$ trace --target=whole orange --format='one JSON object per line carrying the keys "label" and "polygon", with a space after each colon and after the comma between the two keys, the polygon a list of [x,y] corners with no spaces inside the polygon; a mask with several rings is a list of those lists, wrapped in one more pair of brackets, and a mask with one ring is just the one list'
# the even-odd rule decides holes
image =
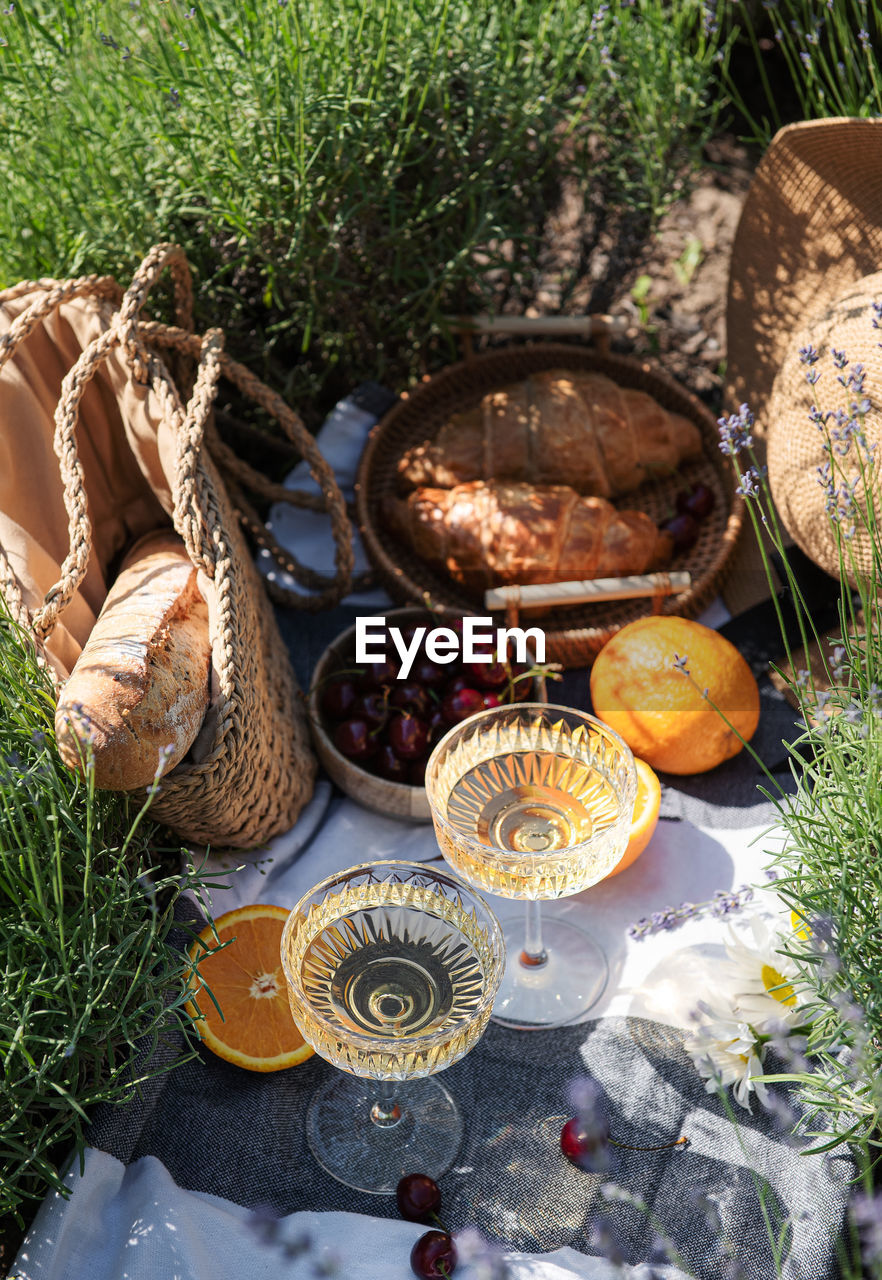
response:
{"label": "whole orange", "polygon": [[706,772],[738,753],[755,732],[759,718],[759,689],[750,668],[736,648],[717,632],[698,623],[677,617],[651,616],[626,625],[601,650],[592,669],[590,685],[594,713],[623,737],[633,752],[658,770],[683,775]]}

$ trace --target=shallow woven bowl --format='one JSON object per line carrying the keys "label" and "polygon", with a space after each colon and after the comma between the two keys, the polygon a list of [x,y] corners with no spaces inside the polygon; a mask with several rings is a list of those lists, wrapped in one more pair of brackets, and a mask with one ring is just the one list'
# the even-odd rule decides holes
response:
{"label": "shallow woven bowl", "polygon": [[[575,345],[538,343],[494,350],[450,366],[403,398],[371,431],[359,467],[356,488],[357,517],[366,551],[381,581],[394,600],[428,603],[464,614],[484,611],[481,599],[470,594],[441,571],[433,569],[391,535],[380,520],[383,498],[398,492],[397,463],[410,446],[435,437],[450,416],[475,404],[489,391],[520,380],[539,370],[557,369],[601,372],[622,386],[647,391],[667,410],[684,415],[701,430],[703,456],[680,466],[679,474],[655,479],[615,501],[618,508],[643,510],[659,524],[672,514],[677,490],[700,481],[715,491],[715,508],[701,524],[699,539],[692,549],[672,559],[669,570],[688,570],[693,578],[689,590],[660,600],[661,613],[693,618],[708,606],[722,585],[743,519],[743,501],[735,492],[737,480],[729,460],[720,452],[717,422],[705,405],[689,391],[647,363]],[[653,601],[646,599],[566,607],[536,619],[546,633],[546,659],[572,668],[589,664],[610,637],[625,624],[654,611]]]}
{"label": "shallow woven bowl", "polygon": [[[331,779],[348,795],[362,805],[386,816],[413,822],[432,822],[432,817],[425,786],[418,787],[383,779],[361,767],[338,751],[333,742],[328,721],[320,709],[320,694],[325,681],[336,672],[351,669],[354,665],[356,630],[354,624],[335,638],[322,654],[314,670],[308,700],[310,725],[316,753]],[[446,615],[430,612],[424,608],[410,607],[383,611],[388,624],[402,628],[413,625],[444,626]],[[533,678],[531,700],[541,702],[546,701],[545,679],[541,675]]]}

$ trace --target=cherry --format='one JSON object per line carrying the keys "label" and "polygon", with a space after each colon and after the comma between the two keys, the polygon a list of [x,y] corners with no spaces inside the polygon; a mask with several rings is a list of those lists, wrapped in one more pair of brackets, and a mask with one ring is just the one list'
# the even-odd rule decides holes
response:
{"label": "cherry", "polygon": [[390,684],[395,680],[398,670],[398,664],[389,658],[373,660],[359,667],[359,688],[366,691],[373,690],[386,684]]}
{"label": "cherry", "polygon": [[420,787],[425,786],[425,780],[426,768],[428,761],[428,757],[424,757],[411,763],[408,773],[407,780],[410,785]]}
{"label": "cherry", "polygon": [[397,681],[391,693],[390,701],[392,706],[400,709],[409,710],[421,717],[425,717],[429,711],[430,699],[426,689],[416,679],[405,681]]}
{"label": "cherry", "polygon": [[337,749],[347,758],[357,761],[367,760],[376,753],[377,744],[372,734],[372,727],[366,719],[353,718],[343,721],[337,728],[334,735],[334,743]]}
{"label": "cherry", "polygon": [[443,714],[442,707],[439,705],[434,707],[427,718],[427,725],[429,741],[430,745],[434,745],[447,731],[449,726]]}
{"label": "cherry", "polygon": [[340,676],[334,678],[327,683],[322,691],[320,702],[323,712],[334,719],[344,719],[351,714],[357,696],[357,692],[355,684],[351,677]]}
{"label": "cherry", "polygon": [[560,1137],[561,1149],[566,1158],[578,1167],[590,1171],[600,1171],[606,1167],[609,1141],[609,1130],[606,1124],[596,1121],[588,1126],[578,1117],[573,1117],[564,1124]]}
{"label": "cherry", "polygon": [[507,679],[507,673],[504,664],[497,662],[485,661],[464,664],[464,673],[469,677],[472,684],[483,689],[497,689],[504,685]]}
{"label": "cherry", "polygon": [[446,1232],[438,1230],[430,1230],[422,1235],[413,1246],[410,1257],[411,1268],[416,1276],[423,1280],[445,1280],[453,1274],[457,1260],[456,1249],[452,1237]]}
{"label": "cherry", "polygon": [[396,1198],[399,1211],[406,1220],[417,1222],[428,1221],[432,1215],[438,1211],[441,1203],[441,1191],[436,1181],[425,1174],[415,1173],[402,1177],[396,1187]]}
{"label": "cherry", "polygon": [[444,689],[445,697],[457,693],[466,688],[473,687],[470,681],[466,675],[460,673],[449,680]]}
{"label": "cherry", "polygon": [[411,669],[412,679],[427,688],[435,688],[442,685],[448,673],[445,668],[424,656],[417,659]]}
{"label": "cherry", "polygon": [[659,527],[660,531],[669,533],[673,541],[673,549],[676,554],[687,550],[693,546],[697,540],[700,530],[698,522],[693,516],[687,513],[680,513],[663,522]]}
{"label": "cherry", "polygon": [[482,701],[484,709],[493,709],[502,705],[499,696],[495,693],[491,691],[482,693]]}
{"label": "cherry", "polygon": [[472,715],[484,709],[483,695],[472,687],[465,687],[447,695],[442,702],[442,712],[448,724],[453,725],[463,721]]}
{"label": "cherry", "polygon": [[389,743],[380,743],[375,759],[371,762],[372,771],[381,777],[391,781],[402,783],[407,782],[408,768],[407,762],[400,757]]}
{"label": "cherry", "polygon": [[385,690],[374,690],[362,694],[358,696],[353,708],[353,715],[357,718],[366,720],[374,728],[382,727],[386,722],[388,717],[388,697]]}
{"label": "cherry", "polygon": [[675,504],[678,512],[690,515],[697,520],[701,520],[707,517],[713,509],[715,504],[715,495],[713,490],[703,483],[699,483],[690,489],[679,492],[676,497]]}
{"label": "cherry", "polygon": [[426,722],[406,712],[393,719],[388,731],[388,741],[395,753],[403,760],[413,760],[423,755],[428,745],[428,732]]}

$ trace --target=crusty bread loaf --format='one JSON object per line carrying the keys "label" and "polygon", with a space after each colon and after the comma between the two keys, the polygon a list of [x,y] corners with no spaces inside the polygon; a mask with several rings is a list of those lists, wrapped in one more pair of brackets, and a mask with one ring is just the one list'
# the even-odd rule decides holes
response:
{"label": "crusty bread loaf", "polygon": [[208,706],[211,650],[207,606],[197,586],[196,572],[179,537],[165,531],[142,538],[128,555],[58,701],[55,724],[60,755],[69,768],[82,771],[84,758],[93,757],[96,786],[112,790],[137,790],[150,784],[158,774],[167,772],[183,758],[196,737]]}
{"label": "crusty bread loaf", "polygon": [[600,372],[557,370],[535,372],[522,381],[485,394],[478,404],[453,415],[434,439],[415,444],[401,458],[397,468],[403,488],[450,487],[469,481],[517,481],[540,485],[565,484],[583,494],[611,498],[632,491],[650,477],[669,474],[683,460],[701,455],[701,435],[694,422],[668,411],[645,391],[621,387]]}
{"label": "crusty bread loaf", "polygon": [[403,500],[387,498],[382,511],[386,527],[406,541],[418,557],[447,572],[456,581],[475,593],[496,585],[546,583],[596,577],[638,574],[665,566],[673,551],[672,536],[659,530],[649,516],[639,511],[619,511],[602,497],[581,497],[569,486],[536,486],[519,483],[474,481],[447,489],[419,488]]}

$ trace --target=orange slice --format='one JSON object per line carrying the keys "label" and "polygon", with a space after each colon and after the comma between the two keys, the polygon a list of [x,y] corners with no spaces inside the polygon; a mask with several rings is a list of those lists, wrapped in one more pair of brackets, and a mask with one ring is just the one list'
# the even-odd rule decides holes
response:
{"label": "orange slice", "polygon": [[637,794],[629,841],[622,859],[609,874],[613,876],[630,866],[645,849],[655,831],[658,822],[661,796],[661,789],[658,777],[649,765],[643,760],[635,757],[638,782]]}
{"label": "orange slice", "polygon": [[[186,1007],[205,1045],[222,1059],[252,1071],[270,1072],[293,1066],[309,1058],[314,1052],[301,1036],[291,1014],[280,954],[281,937],[289,909],[260,903],[225,913],[214,922],[218,941],[230,944],[206,956],[216,945],[213,927],[207,926],[189,948],[190,959],[200,967],[193,979],[194,989]],[[216,1009],[212,994],[224,1016]]]}

